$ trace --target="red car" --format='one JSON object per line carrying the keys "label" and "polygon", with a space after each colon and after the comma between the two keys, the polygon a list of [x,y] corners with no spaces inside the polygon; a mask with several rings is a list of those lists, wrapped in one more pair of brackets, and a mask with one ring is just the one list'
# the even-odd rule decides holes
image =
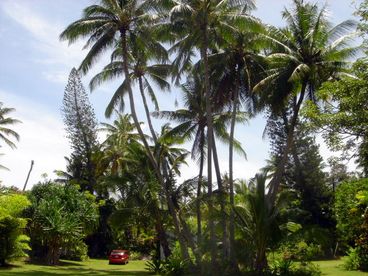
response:
{"label": "red car", "polygon": [[109,258],[109,264],[127,264],[129,259],[129,251],[125,250],[114,250],[110,253]]}

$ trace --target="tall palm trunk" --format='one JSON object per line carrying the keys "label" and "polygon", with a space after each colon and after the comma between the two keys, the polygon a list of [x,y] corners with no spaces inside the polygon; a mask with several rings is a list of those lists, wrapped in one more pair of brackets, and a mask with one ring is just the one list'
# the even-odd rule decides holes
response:
{"label": "tall palm trunk", "polygon": [[153,140],[156,145],[157,141],[157,137],[153,127],[151,118],[150,113],[148,107],[147,101],[144,92],[144,90],[142,78],[143,77],[139,76],[139,86],[142,99],[144,106],[146,116],[149,127]]}
{"label": "tall palm trunk", "polygon": [[156,229],[157,236],[159,243],[160,246],[162,246],[165,259],[166,258],[168,258],[171,254],[171,250],[170,250],[166,234],[161,217],[160,213],[159,215],[159,210],[157,210],[155,227]]}
{"label": "tall palm trunk", "polygon": [[223,256],[226,260],[229,256],[229,245],[227,231],[226,209],[225,208],[225,190],[223,186],[220,169],[217,151],[216,145],[216,141],[214,135],[214,133],[212,133],[213,137],[212,136],[213,142],[213,153],[214,163],[217,181],[218,183],[219,196],[220,208],[221,217],[222,235]]}
{"label": "tall palm trunk", "polygon": [[[209,78],[208,57],[207,53],[208,45],[208,36],[207,29],[208,25],[207,18],[204,18],[204,22],[202,23],[203,39],[203,44],[200,50],[201,54],[201,59],[203,60],[204,70],[204,92],[206,113],[207,129],[207,175],[208,181],[208,206],[210,214],[213,212],[212,183],[212,160],[213,138],[213,124],[212,120],[211,99],[210,91],[209,86]],[[212,270],[214,273],[218,273],[217,264],[217,259],[216,238],[215,234],[214,223],[211,218],[208,223],[209,227],[210,237],[210,246],[211,260]]]}
{"label": "tall palm trunk", "polygon": [[300,109],[304,98],[307,85],[306,83],[303,83],[298,101],[295,97],[295,103],[293,109],[293,115],[290,122],[287,135],[287,140],[283,152],[281,159],[276,168],[276,172],[275,172],[273,177],[269,184],[270,190],[269,188],[268,196],[272,204],[274,204],[279,188],[288,158],[289,153],[293,144],[295,130]]}
{"label": "tall palm trunk", "polygon": [[198,180],[197,193],[196,209],[197,221],[197,242],[198,246],[201,246],[202,242],[202,225],[201,206],[201,196],[203,176],[204,156],[204,150],[205,149],[201,148],[200,159],[200,164]]}
{"label": "tall palm trunk", "polygon": [[170,215],[172,216],[175,229],[181,248],[182,258],[189,259],[188,249],[186,245],[185,240],[181,233],[180,228],[180,222],[176,213],[174,205],[172,201],[171,196],[168,189],[167,189],[165,181],[162,175],[159,167],[157,163],[154,158],[143,132],[140,126],[137,116],[135,108],[134,98],[131,86],[131,81],[128,68],[128,56],[127,43],[126,30],[122,28],[121,33],[121,39],[123,55],[124,60],[123,65],[124,74],[126,78],[128,90],[129,100],[132,117],[141,139],[143,143],[147,153],[149,159],[154,169],[159,182],[164,191]]}
{"label": "tall palm trunk", "polygon": [[236,117],[238,102],[238,81],[236,81],[236,85],[232,100],[233,104],[231,119],[230,133],[229,150],[229,190],[230,196],[229,194],[230,210],[229,226],[230,254],[230,263],[233,269],[238,270],[237,265],[235,253],[235,228],[234,221],[235,217],[233,207],[234,209],[234,190],[233,167],[233,151],[234,141],[235,125]]}

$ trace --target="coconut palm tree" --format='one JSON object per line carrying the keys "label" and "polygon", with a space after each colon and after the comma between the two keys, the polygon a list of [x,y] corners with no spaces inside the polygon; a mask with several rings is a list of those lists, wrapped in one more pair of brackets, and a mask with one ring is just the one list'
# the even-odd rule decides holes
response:
{"label": "coconut palm tree", "polygon": [[[158,103],[152,84],[152,82],[162,90],[160,91],[168,91],[170,86],[166,79],[170,73],[171,65],[167,64],[168,59],[168,55],[166,50],[159,42],[151,40],[145,43],[138,37],[134,37],[130,42],[129,48],[131,56],[130,55],[131,60],[129,65],[131,81],[138,82],[139,88],[143,103],[149,128],[154,142],[156,142],[157,138],[152,123],[145,93],[146,90],[156,110],[160,109]],[[111,55],[111,61],[108,65],[104,67],[102,71],[93,77],[90,82],[90,87],[91,91],[104,82],[123,76],[123,63],[122,48],[118,47]],[[120,106],[120,109],[123,109],[124,105],[123,97],[128,93],[125,79],[123,82],[115,92],[108,105],[105,112],[105,116],[109,118],[111,115],[115,107]]]}
{"label": "coconut palm tree", "polygon": [[288,135],[282,158],[270,183],[269,196],[275,201],[286,162],[293,140],[295,127],[297,123],[301,106],[306,99],[316,102],[315,92],[325,80],[335,77],[338,73],[345,72],[349,64],[348,59],[356,53],[357,48],[348,47],[348,43],[356,24],[352,20],[345,21],[333,27],[327,19],[327,12],[325,7],[320,8],[317,4],[308,3],[302,0],[293,0],[293,8],[284,10],[282,15],[288,25],[281,29],[270,27],[268,36],[266,36],[273,48],[267,59],[270,65],[267,77],[257,84],[254,90],[263,92],[264,101],[271,106],[273,113],[277,113],[291,102],[292,114],[288,128]]}
{"label": "coconut palm tree", "polygon": [[[201,72],[204,77],[203,92],[205,99],[208,132],[207,141],[208,146],[207,151],[207,167],[208,193],[211,198],[212,192],[212,159],[217,157],[213,152],[213,145],[214,141],[211,103],[210,86],[210,74],[208,60],[208,50],[215,47],[218,40],[218,34],[223,33],[227,30],[232,29],[232,25],[240,17],[244,16],[244,12],[254,6],[252,0],[230,1],[223,1],[217,0],[213,1],[205,0],[184,0],[180,1],[175,1],[170,11],[170,22],[171,32],[175,34],[177,39],[172,48],[172,52],[176,52],[177,56],[174,62],[176,68],[176,73],[179,75],[190,67],[191,61],[194,56],[194,49],[198,50],[202,61]],[[213,264],[214,270],[216,270],[215,265],[216,247],[215,249],[215,237],[212,222],[210,222],[211,240],[211,257]],[[218,181],[219,191],[223,190],[221,181]],[[224,245],[224,252],[228,251]],[[216,175],[220,176],[219,171]]]}
{"label": "coconut palm tree", "polygon": [[[191,156],[193,160],[197,160],[199,164],[199,170],[197,190],[196,210],[197,220],[197,238],[198,244],[201,244],[202,239],[201,210],[201,202],[200,198],[202,197],[203,169],[205,158],[205,152],[208,147],[206,138],[208,134],[205,101],[201,92],[202,84],[198,76],[196,77],[193,76],[186,84],[182,85],[183,100],[185,108],[174,111],[164,111],[154,112],[155,117],[168,119],[171,121],[176,121],[180,124],[172,128],[167,134],[167,136],[174,137],[179,137],[185,141],[193,141],[191,152]],[[226,125],[231,121],[231,112],[226,112],[219,110],[212,114],[213,118],[214,133],[217,138],[226,143],[229,143],[229,136],[226,129]],[[237,151],[245,156],[245,154],[239,142],[235,140],[234,144]],[[244,113],[239,113],[236,117],[238,122],[244,121],[246,118]]]}
{"label": "coconut palm tree", "polygon": [[148,40],[152,37],[148,26],[155,22],[156,17],[148,12],[151,7],[147,1],[125,0],[100,0],[98,4],[92,5],[85,8],[83,12],[82,18],[70,24],[60,35],[60,39],[67,40],[72,43],[81,38],[89,37],[86,43],[85,47],[90,49],[85,58],[80,65],[79,70],[84,73],[88,72],[91,67],[106,50],[120,46],[122,50],[123,64],[123,71],[125,78],[124,85],[128,93],[131,113],[132,117],[142,141],[147,151],[147,155],[151,162],[159,179],[163,183],[162,176],[159,171],[157,165],[141,127],[136,113],[135,106],[134,97],[131,85],[131,75],[129,71],[130,56],[128,51],[130,40],[138,36]]}
{"label": "coconut palm tree", "polygon": [[[234,205],[233,155],[234,141],[236,116],[242,104],[251,118],[257,111],[256,106],[256,97],[252,92],[252,88],[260,79],[264,73],[265,61],[263,56],[259,54],[265,44],[265,40],[258,34],[264,32],[264,28],[260,22],[259,24],[245,25],[241,25],[236,29],[231,31],[231,35],[224,37],[220,51],[209,56],[209,61],[211,69],[211,79],[215,87],[214,101],[216,106],[228,106],[232,111],[230,127],[229,158],[229,176],[228,180],[230,205]],[[235,265],[234,244],[234,216],[233,209],[230,209],[229,228],[230,254],[230,258]]]}
{"label": "coconut palm tree", "polygon": [[[81,38],[89,37],[85,46],[90,49],[87,55],[78,69],[84,73],[86,73],[102,54],[109,49],[117,47],[116,43],[118,43],[122,50],[123,64],[123,71],[125,78],[125,84],[128,93],[130,108],[133,120],[144,146],[157,178],[165,194],[170,214],[172,216],[175,229],[177,235],[181,235],[180,227],[180,222],[175,211],[175,209],[169,193],[164,189],[165,185],[165,180],[143,132],[138,119],[135,107],[134,97],[131,85],[131,77],[129,69],[129,65],[131,60],[129,53],[129,42],[136,37],[140,37],[144,41],[148,41],[152,38],[150,26],[155,23],[158,17],[149,11],[152,7],[152,2],[147,1],[125,0],[100,0],[98,4],[92,5],[85,8],[83,12],[82,18],[70,24],[60,35],[60,39],[67,40],[72,43]],[[189,259],[189,254],[185,244],[181,242],[183,258]]]}
{"label": "coconut palm tree", "polygon": [[237,202],[234,208],[240,231],[244,234],[244,239],[249,239],[255,248],[255,255],[254,268],[258,273],[262,273],[268,266],[266,254],[266,251],[272,240],[273,236],[278,230],[277,220],[278,214],[278,206],[271,202],[266,193],[266,188],[267,172],[258,174],[250,181],[248,185],[244,182],[242,182],[236,186]]}
{"label": "coconut palm tree", "polygon": [[13,149],[17,147],[16,146],[15,143],[10,139],[14,138],[17,141],[19,141],[19,134],[15,131],[9,128],[8,126],[16,124],[21,122],[20,120],[14,119],[10,117],[8,117],[11,112],[15,111],[15,109],[13,108],[4,107],[4,103],[0,102],[0,140],[2,140],[6,144]]}

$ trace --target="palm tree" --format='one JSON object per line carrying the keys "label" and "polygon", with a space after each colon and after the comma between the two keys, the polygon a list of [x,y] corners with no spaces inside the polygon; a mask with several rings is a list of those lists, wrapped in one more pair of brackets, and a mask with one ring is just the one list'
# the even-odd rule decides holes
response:
{"label": "palm tree", "polygon": [[[191,156],[193,160],[197,160],[199,164],[199,173],[198,178],[196,207],[197,223],[197,241],[200,245],[202,240],[201,209],[201,192],[203,180],[203,169],[205,158],[205,152],[208,147],[206,140],[208,133],[206,113],[205,105],[205,101],[201,92],[202,84],[198,76],[194,76],[185,83],[187,84],[182,85],[183,100],[185,108],[174,111],[165,111],[155,112],[154,116],[161,118],[165,118],[171,121],[177,121],[179,124],[169,131],[167,136],[174,137],[179,137],[185,141],[193,140],[193,143],[191,151]],[[215,136],[224,142],[229,143],[229,136],[226,129],[226,125],[231,119],[231,113],[219,110],[212,114],[213,118],[214,132]],[[238,152],[244,155],[245,154],[239,142],[235,140],[234,142],[235,148]],[[238,122],[246,120],[243,112],[236,115],[236,118]]]}
{"label": "palm tree", "polygon": [[102,145],[104,155],[101,162],[108,166],[112,175],[121,175],[125,173],[129,164],[135,162],[134,157],[134,153],[137,147],[141,146],[140,142],[139,144],[140,138],[139,134],[135,132],[136,130],[135,124],[131,122],[131,115],[118,113],[116,118],[112,124],[105,123],[101,123],[102,127],[101,126],[100,131],[104,132],[108,135]]}
{"label": "palm tree", "polygon": [[[86,44],[90,49],[79,70],[86,73],[101,54],[110,48],[115,47],[117,42],[122,49],[123,65],[123,71],[125,78],[125,85],[127,89],[132,117],[155,173],[158,180],[164,190],[170,214],[171,214],[175,228],[176,234],[180,236],[180,222],[175,211],[175,209],[169,193],[165,189],[165,180],[153,155],[150,147],[140,125],[136,112],[135,107],[134,97],[131,85],[131,76],[129,70],[129,65],[130,61],[129,50],[130,41],[136,37],[140,37],[143,42],[152,39],[150,27],[158,18],[152,13],[148,12],[152,7],[152,3],[148,1],[124,0],[100,0],[98,5],[92,5],[84,9],[82,18],[72,23],[61,33],[60,38],[66,40],[72,43],[80,38],[89,37]],[[181,243],[185,259],[189,258],[189,254],[185,245]]]}
{"label": "palm tree", "polygon": [[11,112],[15,111],[15,109],[14,108],[10,108],[4,107],[3,103],[1,101],[0,104],[0,139],[6,143],[7,145],[13,149],[17,147],[16,146],[15,143],[10,139],[14,138],[17,141],[19,141],[19,134],[13,130],[7,127],[10,125],[13,125],[21,122],[20,120],[14,119],[10,117],[8,117]]}
{"label": "palm tree", "polygon": [[[211,78],[215,84],[215,91],[214,100],[216,106],[228,106],[232,111],[230,127],[229,158],[229,176],[228,180],[230,205],[234,207],[234,191],[233,168],[233,156],[234,140],[236,116],[240,108],[240,104],[243,103],[250,117],[257,113],[256,106],[256,97],[252,92],[252,88],[260,79],[264,72],[264,68],[265,64],[264,57],[259,54],[264,45],[264,39],[258,34],[264,31],[264,27],[260,24],[250,24],[241,25],[235,30],[231,31],[232,35],[224,37],[223,41],[222,50],[209,56],[209,60],[212,74]],[[235,268],[234,241],[234,215],[232,207],[230,213],[229,224],[230,258]]]}
{"label": "palm tree", "polygon": [[266,36],[273,48],[267,59],[270,65],[267,77],[257,84],[255,91],[263,90],[265,102],[271,105],[272,111],[276,114],[291,102],[292,114],[288,128],[287,140],[281,160],[278,164],[275,174],[270,183],[269,195],[271,199],[275,201],[286,162],[293,140],[295,127],[297,123],[301,106],[306,98],[316,102],[315,92],[324,81],[334,77],[340,72],[344,72],[349,64],[347,59],[356,53],[356,48],[347,47],[349,40],[352,36],[350,31],[356,26],[352,20],[342,22],[333,28],[326,17],[326,7],[321,8],[316,4],[306,3],[302,0],[293,0],[293,10],[285,9],[282,14],[287,23],[287,27],[280,29],[270,27],[269,34]]}
{"label": "palm tree", "polygon": [[[145,90],[147,92],[156,110],[159,110],[158,102],[151,83],[152,82],[156,85],[163,91],[169,90],[170,86],[166,79],[170,73],[171,65],[167,64],[168,59],[168,55],[166,50],[159,42],[155,41],[142,42],[139,38],[134,36],[129,47],[131,58],[129,68],[131,72],[130,77],[132,81],[137,81],[144,106],[145,111],[148,124],[154,142],[158,141],[152,124],[149,110],[145,94]],[[104,67],[102,71],[92,78],[90,82],[90,87],[91,91],[104,82],[114,79],[123,75],[123,65],[122,48],[118,47],[111,55],[111,63]],[[124,106],[123,98],[127,92],[126,79],[123,82],[115,92],[108,105],[105,112],[105,116],[109,118],[116,106],[120,106],[121,110]],[[158,62],[153,64],[152,62]]]}
{"label": "palm tree", "polygon": [[129,71],[129,64],[130,60],[129,53],[129,45],[132,38],[137,37],[150,39],[151,37],[148,26],[154,22],[156,17],[148,12],[150,6],[147,1],[125,0],[100,0],[99,4],[89,6],[84,9],[82,18],[70,24],[60,35],[60,39],[67,40],[72,43],[81,38],[89,37],[85,46],[91,48],[79,68],[80,72],[87,73],[91,67],[105,51],[111,48],[117,47],[116,43],[118,43],[122,50],[123,64],[123,72],[125,76],[125,80],[124,84],[128,93],[131,113],[138,132],[147,152],[149,158],[161,183],[164,182],[148,143],[141,128],[136,112],[135,107],[134,97],[131,85],[131,75]]}
{"label": "palm tree", "polygon": [[[277,221],[278,211],[278,205],[275,205],[269,198],[266,193],[266,187],[267,173],[256,174],[256,176],[247,184],[243,182],[236,186],[237,194],[237,203],[234,209],[240,230],[244,235],[244,239],[251,241],[251,242],[255,248],[255,257],[254,268],[258,273],[262,273],[268,266],[266,254],[266,251],[278,229]],[[282,200],[276,203],[281,204]]]}
{"label": "palm tree", "polygon": [[[208,133],[207,140],[208,147],[207,150],[207,168],[208,192],[210,199],[212,194],[212,157],[216,158],[213,148],[214,141],[211,102],[210,85],[210,76],[208,60],[208,50],[215,47],[218,40],[217,33],[222,33],[226,30],[232,29],[232,24],[240,17],[245,15],[240,13],[248,10],[253,7],[253,0],[229,1],[223,1],[217,0],[213,1],[205,0],[184,0],[180,1],[173,1],[174,4],[170,11],[170,24],[171,30],[178,38],[171,51],[179,53],[173,64],[177,67],[178,75],[188,68],[194,55],[194,49],[198,49],[200,53],[200,57],[202,61],[201,72],[204,77],[203,89],[203,93],[205,100]],[[215,265],[216,248],[215,247],[215,237],[212,222],[210,222],[211,240],[211,256],[214,271],[216,270]],[[218,181],[219,191],[223,190],[221,181]],[[224,245],[224,252],[228,251]],[[220,176],[219,171],[216,175]]]}

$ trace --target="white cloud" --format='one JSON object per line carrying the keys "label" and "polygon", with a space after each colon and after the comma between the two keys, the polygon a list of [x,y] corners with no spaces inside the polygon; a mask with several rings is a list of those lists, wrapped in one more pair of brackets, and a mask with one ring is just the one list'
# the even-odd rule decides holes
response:
{"label": "white cloud", "polygon": [[73,67],[78,66],[81,61],[83,56],[82,52],[83,42],[78,42],[70,46],[68,46],[67,42],[59,42],[59,35],[65,27],[51,19],[38,14],[32,9],[31,2],[4,1],[0,5],[5,14],[25,29],[34,38],[28,42],[42,55],[42,58],[36,58],[29,56],[32,62],[44,65],[45,71],[41,73],[47,80],[56,81],[66,80],[69,72],[55,69],[55,65],[66,67],[69,69]]}
{"label": "white cloud", "polygon": [[11,171],[0,170],[0,178],[4,184],[8,186],[13,185],[22,188],[24,184],[30,165],[31,160],[36,161],[28,183],[29,187],[33,184],[37,183],[41,178],[41,174],[46,173],[52,178],[54,169],[65,169],[64,156],[68,156],[70,151],[67,139],[65,137],[64,127],[61,118],[51,115],[43,106],[29,100],[24,99],[7,92],[0,90],[0,96],[4,101],[8,107],[17,107],[16,111],[11,114],[11,117],[21,120],[23,122],[12,127],[20,136],[20,140],[17,144],[17,149],[13,150],[5,146],[1,148],[1,152],[6,154],[0,158],[0,164],[8,167]]}

